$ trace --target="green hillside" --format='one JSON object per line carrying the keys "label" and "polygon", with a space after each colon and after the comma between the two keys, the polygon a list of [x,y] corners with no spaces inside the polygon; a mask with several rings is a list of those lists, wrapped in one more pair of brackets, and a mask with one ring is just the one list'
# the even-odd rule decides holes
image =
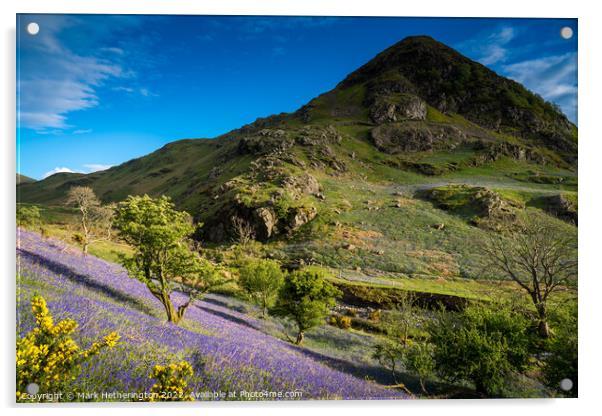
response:
{"label": "green hillside", "polygon": [[17,173],[16,176],[16,184],[27,183],[35,182],[36,180],[27,176]]}
{"label": "green hillside", "polygon": [[402,278],[448,279],[497,278],[485,275],[478,247],[487,233],[498,232],[523,215],[535,215],[560,224],[569,232],[576,232],[577,210],[577,128],[551,103],[428,37],[410,37],[392,46],[343,80],[336,88],[312,100],[296,112],[264,118],[214,139],[191,139],[175,141],[149,155],[89,175],[60,173],[38,182],[18,184],[20,202],[60,206],[70,186],[89,185],[105,201],[118,201],[130,194],[170,195],[179,207],[188,210],[203,226],[197,237],[208,245],[230,244],[237,236],[236,224],[247,225],[271,256],[292,264],[317,264],[353,281],[389,284]]}

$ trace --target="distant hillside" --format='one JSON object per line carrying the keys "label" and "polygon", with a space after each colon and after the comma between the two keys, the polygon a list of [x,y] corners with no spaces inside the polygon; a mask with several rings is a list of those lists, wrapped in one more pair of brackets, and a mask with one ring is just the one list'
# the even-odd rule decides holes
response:
{"label": "distant hillside", "polygon": [[16,175],[16,181],[17,185],[23,183],[29,183],[37,181],[34,179],[18,173]]}
{"label": "distant hillside", "polygon": [[[250,225],[258,239],[290,238],[315,238],[314,232],[341,233],[341,217],[363,232],[388,232],[391,225],[370,223],[362,211],[382,209],[404,203],[392,199],[395,192],[411,197],[416,189],[453,182],[503,188],[529,207],[542,207],[541,198],[558,191],[576,191],[577,129],[557,108],[515,82],[503,77],[429,37],[410,37],[385,50],[345,79],[334,89],[314,99],[294,113],[264,118],[214,139],[189,139],[173,142],[150,154],[103,171],[85,175],[60,173],[41,181],[19,184],[20,201],[45,204],[61,204],[70,186],[91,186],[104,201],[118,201],[130,194],[170,195],[179,207],[190,211],[204,226],[198,237],[212,242],[229,242],[236,236],[235,224],[239,219]],[[411,206],[421,206],[421,215],[428,215],[429,205],[412,198]],[[433,220],[440,220],[441,211],[433,211]],[[399,215],[403,207],[387,215]]]}

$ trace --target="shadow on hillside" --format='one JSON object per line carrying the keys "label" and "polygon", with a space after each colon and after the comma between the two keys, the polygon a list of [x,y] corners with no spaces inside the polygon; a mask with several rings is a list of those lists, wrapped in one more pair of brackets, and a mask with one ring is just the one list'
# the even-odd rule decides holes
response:
{"label": "shadow on hillside", "polygon": [[[408,373],[397,371],[396,377],[397,381],[393,378],[391,372],[377,365],[372,365],[353,362],[349,360],[334,357],[288,343],[289,347],[313,360],[339,371],[350,374],[361,379],[370,379],[382,385],[392,385],[403,383],[412,393],[420,394],[421,390],[418,378]],[[469,389],[465,389],[438,382],[427,382],[427,387],[430,395],[443,395],[448,398],[475,398]],[[243,326],[261,331],[262,330],[243,319],[225,312],[212,309],[208,306],[194,305],[204,311]],[[338,338],[333,334],[307,334],[309,338],[332,345],[336,345],[338,349],[344,349],[346,340]],[[203,302],[222,307],[232,310],[232,305],[218,299],[206,297]]]}
{"label": "shadow on hillside", "polygon": [[[382,385],[388,386],[403,383],[409,391],[417,395],[421,394],[421,389],[419,381],[417,377],[405,372],[397,371],[395,380],[391,372],[379,366],[366,364],[356,363],[343,359],[329,356],[322,353],[297,346],[291,344],[291,348],[312,359],[339,371],[350,374],[361,379],[370,379]],[[426,382],[429,395],[438,395],[443,394],[449,398],[472,398],[468,389],[459,389],[446,383],[434,382]]]}
{"label": "shadow on hillside", "polygon": [[212,304],[241,313],[247,313],[247,309],[243,306],[237,305],[233,305],[229,303],[212,297],[207,296],[203,298],[203,302]]}
{"label": "shadow on hillside", "polygon": [[65,265],[55,261],[46,258],[37,254],[21,248],[17,250],[19,255],[39,264],[51,271],[62,276],[75,283],[80,284],[92,290],[107,296],[149,315],[154,316],[153,310],[143,302],[129,295],[109,286],[94,280],[89,276],[77,272]]}
{"label": "shadow on hillside", "polygon": [[232,322],[252,329],[258,330],[260,329],[248,322],[243,319],[230,314],[212,309],[211,308],[198,305],[194,305],[198,308],[206,312],[222,318],[228,320]]}

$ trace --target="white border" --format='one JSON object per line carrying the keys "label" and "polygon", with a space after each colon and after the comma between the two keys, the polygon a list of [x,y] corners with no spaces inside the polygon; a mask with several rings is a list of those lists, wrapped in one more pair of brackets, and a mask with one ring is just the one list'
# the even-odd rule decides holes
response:
{"label": "white border", "polygon": [[[15,398],[12,391],[14,372],[14,288],[15,118],[15,13],[107,13],[136,14],[198,14],[398,16],[533,17],[579,17],[579,89],[580,187],[580,398],[571,400],[514,400],[387,402],[304,402],[300,404],[260,403],[209,404],[187,409],[185,413],[215,411],[226,414],[299,415],[336,412],[363,416],[372,409],[380,413],[434,414],[495,415],[519,414],[530,412],[549,415],[590,414],[597,406],[596,398],[602,397],[600,358],[601,348],[599,298],[602,293],[599,254],[601,233],[599,209],[602,205],[601,175],[602,167],[601,125],[600,121],[602,92],[600,87],[602,70],[600,63],[601,16],[593,1],[543,1],[507,0],[496,2],[461,0],[446,1],[434,0],[411,2],[376,0],[365,1],[341,0],[222,0],[213,2],[184,0],[99,0],[95,1],[55,0],[22,0],[10,2],[5,0],[1,2],[2,40],[1,70],[2,98],[0,102],[3,132],[1,153],[3,157],[2,182],[2,246],[0,250],[2,268],[4,312],[2,345],[4,374],[0,378],[0,390],[4,407],[10,407]],[[71,415],[81,413],[83,409],[79,407],[42,407],[9,408],[9,412]],[[112,406],[102,405],[85,411],[121,414],[131,413],[134,408],[124,405]],[[182,407],[162,406],[135,410],[151,415],[184,411]]]}

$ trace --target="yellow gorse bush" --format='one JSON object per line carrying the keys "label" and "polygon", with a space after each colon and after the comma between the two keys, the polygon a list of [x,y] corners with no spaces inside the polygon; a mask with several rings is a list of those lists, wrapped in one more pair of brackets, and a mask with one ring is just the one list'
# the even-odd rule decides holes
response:
{"label": "yellow gorse bush", "polygon": [[183,361],[178,363],[173,363],[166,366],[156,365],[150,375],[150,378],[157,380],[151,388],[151,401],[193,401],[192,393],[188,386],[188,380],[193,374],[192,366],[187,361]]}
{"label": "yellow gorse bush", "polygon": [[55,325],[53,318],[49,311],[45,300],[37,295],[32,298],[32,310],[36,325],[26,336],[18,340],[16,346],[17,401],[22,398],[28,384],[35,383],[39,386],[40,393],[47,392],[51,393],[60,391],[62,384],[70,380],[75,379],[81,370],[81,364],[90,357],[99,353],[103,347],[113,348],[121,337],[113,331],[100,342],[95,342],[88,350],[82,350],[71,337],[78,325],[73,319],[65,319]]}

